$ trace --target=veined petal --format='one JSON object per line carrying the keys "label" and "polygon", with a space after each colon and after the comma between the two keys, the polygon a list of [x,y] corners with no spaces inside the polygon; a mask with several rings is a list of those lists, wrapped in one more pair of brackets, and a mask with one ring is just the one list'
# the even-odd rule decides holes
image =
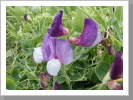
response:
{"label": "veined petal", "polygon": [[51,76],[57,76],[58,73],[61,67],[61,64],[59,60],[57,59],[52,59],[49,61],[48,62],[46,67],[48,72]]}
{"label": "veined petal", "polygon": [[73,60],[73,51],[71,45],[68,41],[65,41],[60,39],[56,39],[56,55],[58,59],[59,59],[61,63],[66,64],[70,64]]}
{"label": "veined petal", "polygon": [[56,56],[55,51],[56,39],[53,37],[49,37],[51,36],[47,33],[43,40],[42,48],[42,52],[44,60],[48,62],[50,60]]}
{"label": "veined petal", "polygon": [[93,44],[96,39],[100,40],[98,39],[100,38],[96,36],[99,35],[101,39],[101,35],[96,33],[98,33],[98,26],[93,20],[89,18],[85,18],[84,24],[84,28],[82,33],[78,38],[79,40],[74,44],[80,45],[85,47],[89,47]]}
{"label": "veined petal", "polygon": [[58,82],[56,81],[54,86],[54,90],[60,90],[60,88]]}
{"label": "veined petal", "polygon": [[123,73],[123,63],[122,52],[118,51],[116,54],[115,61],[112,63],[110,71],[110,75],[111,79],[114,79],[112,80],[119,78]]}
{"label": "veined petal", "polygon": [[34,60],[36,63],[40,63],[44,60],[43,57],[41,49],[41,47],[37,47],[39,48],[34,48],[33,56]]}
{"label": "veined petal", "polygon": [[62,16],[63,12],[61,9],[55,17],[52,23],[51,28],[48,28],[48,32],[51,37],[59,37],[68,33],[69,32],[68,29],[64,28],[62,24]]}

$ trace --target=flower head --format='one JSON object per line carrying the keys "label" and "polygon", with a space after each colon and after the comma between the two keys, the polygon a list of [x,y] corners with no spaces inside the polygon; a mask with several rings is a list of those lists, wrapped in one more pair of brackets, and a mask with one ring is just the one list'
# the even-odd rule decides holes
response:
{"label": "flower head", "polygon": [[82,34],[78,37],[71,37],[69,38],[69,42],[70,42],[77,45],[85,47],[92,47],[96,45],[102,40],[102,36],[101,33],[98,32],[98,26],[93,20],[89,18],[85,18],[84,24],[84,28]]}
{"label": "flower head", "polygon": [[61,9],[55,17],[52,23],[51,28],[48,28],[48,32],[51,37],[59,37],[63,35],[65,35],[70,31],[68,29],[63,27],[62,22],[62,16],[63,12]]}
{"label": "flower head", "polygon": [[118,51],[116,54],[115,59],[116,60],[112,63],[110,71],[110,75],[111,79],[114,79],[112,80],[119,78],[123,73],[123,63],[122,52]]}
{"label": "flower head", "polygon": [[73,51],[71,46],[70,43],[64,40],[58,39],[54,37],[50,37],[49,33],[48,35],[47,33],[46,36],[44,38],[42,46],[42,52],[44,60],[48,62],[47,65],[47,70],[50,75],[55,76],[56,76],[59,70],[60,70],[61,64],[65,64],[66,65],[71,63],[73,59]]}

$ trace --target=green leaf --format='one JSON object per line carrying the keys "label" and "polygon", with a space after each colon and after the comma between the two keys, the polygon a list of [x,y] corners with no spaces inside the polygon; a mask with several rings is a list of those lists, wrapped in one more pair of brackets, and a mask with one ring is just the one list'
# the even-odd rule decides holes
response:
{"label": "green leaf", "polygon": [[9,78],[6,78],[6,89],[11,90],[15,90],[16,88],[16,83],[14,82],[15,81]]}
{"label": "green leaf", "polygon": [[108,90],[108,88],[106,84],[100,86],[95,90]]}
{"label": "green leaf", "polygon": [[17,67],[14,67],[12,70],[12,76],[15,80],[16,81],[20,80],[19,79],[19,69],[18,71]]}
{"label": "green leaf", "polygon": [[101,81],[97,75],[96,72],[96,68],[94,68],[96,67],[92,68],[91,75],[91,82],[95,84],[101,83]]}
{"label": "green leaf", "polygon": [[102,62],[96,67],[95,71],[96,69],[96,74],[98,78],[102,81],[105,76],[109,70],[110,66],[107,64],[103,62]]}
{"label": "green leaf", "polygon": [[74,17],[73,17],[72,21],[72,25],[75,31],[80,32],[81,33],[83,29],[84,25],[84,19],[87,17],[86,14],[84,14],[81,10],[77,10]]}
{"label": "green leaf", "polygon": [[76,46],[76,48],[74,52],[74,61],[75,61],[80,58],[80,57],[84,52],[85,50],[86,49],[79,46]]}
{"label": "green leaf", "polygon": [[24,16],[24,14],[27,14],[27,9],[25,7],[19,6],[15,6],[14,10],[15,14],[15,15],[19,17]]}
{"label": "green leaf", "polygon": [[65,78],[66,77],[60,76],[59,75],[56,79],[60,85],[61,84],[64,83],[66,81]]}
{"label": "green leaf", "polygon": [[120,26],[121,24],[122,26],[123,20],[123,6],[118,6],[116,7],[115,8],[115,13],[114,14],[117,19],[117,20]]}
{"label": "green leaf", "polygon": [[36,15],[40,13],[41,13],[41,6],[32,6],[31,11],[34,15]]}
{"label": "green leaf", "polygon": [[6,58],[9,57],[11,57],[13,55],[11,50],[12,49],[6,51]]}
{"label": "green leaf", "polygon": [[120,34],[120,30],[117,22],[116,20],[113,24],[113,26],[117,34],[117,35],[119,38],[121,42],[122,43],[123,43],[122,34],[121,32]]}

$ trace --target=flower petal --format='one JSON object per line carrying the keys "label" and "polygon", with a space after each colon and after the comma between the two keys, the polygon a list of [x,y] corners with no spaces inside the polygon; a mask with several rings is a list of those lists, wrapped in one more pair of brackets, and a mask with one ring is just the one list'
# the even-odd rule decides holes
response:
{"label": "flower petal", "polygon": [[112,80],[119,78],[123,73],[123,63],[122,52],[118,51],[116,54],[115,61],[112,63],[110,71],[110,75],[111,79],[114,79]]}
{"label": "flower petal", "polygon": [[44,60],[43,57],[41,49],[41,47],[37,47],[39,48],[34,48],[33,56],[34,60],[36,63],[40,63]]}
{"label": "flower petal", "polygon": [[58,82],[56,81],[54,86],[54,90],[60,90],[60,88]]}
{"label": "flower petal", "polygon": [[102,41],[102,37],[101,33],[97,32],[97,38],[96,39],[90,47],[94,47],[95,46]]}
{"label": "flower petal", "polygon": [[48,32],[51,37],[59,37],[68,33],[69,32],[68,29],[64,28],[62,24],[62,16],[63,12],[61,9],[59,12],[55,17],[52,23],[51,28],[48,28]]}
{"label": "flower petal", "polygon": [[55,51],[56,39],[53,37],[49,37],[51,36],[47,33],[43,40],[42,48],[42,52],[44,60],[48,62],[50,60],[56,56]]}
{"label": "flower petal", "polygon": [[123,90],[123,85],[118,84],[116,81],[112,81],[108,82],[108,88],[111,90]]}
{"label": "flower petal", "polygon": [[48,62],[46,67],[48,72],[51,76],[57,76],[58,73],[60,69],[61,65],[60,61],[57,59],[52,59],[49,61]]}
{"label": "flower petal", "polygon": [[29,14],[26,14],[25,13],[24,18],[27,22],[28,18],[27,19],[28,15]]}
{"label": "flower petal", "polygon": [[66,64],[70,64],[73,60],[73,51],[71,45],[68,41],[65,41],[60,39],[56,39],[56,55],[58,59],[59,59],[61,63]]}
{"label": "flower petal", "polygon": [[79,39],[75,44],[86,47],[90,47],[94,42],[97,38],[98,39],[97,42],[99,39],[100,38],[96,35],[102,36],[101,35],[96,33],[98,33],[98,26],[93,20],[89,18],[85,18],[84,24],[84,28],[82,33],[79,38],[78,36],[78,40]]}

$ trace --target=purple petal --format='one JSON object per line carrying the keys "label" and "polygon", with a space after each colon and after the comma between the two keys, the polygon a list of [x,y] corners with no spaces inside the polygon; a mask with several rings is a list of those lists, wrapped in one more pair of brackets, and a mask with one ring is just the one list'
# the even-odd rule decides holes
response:
{"label": "purple petal", "polygon": [[54,90],[60,90],[60,88],[57,81],[56,81],[54,86]]}
{"label": "purple petal", "polygon": [[69,38],[69,42],[71,42],[71,43],[85,47],[95,46],[96,45],[102,40],[102,36],[101,33],[98,32],[98,26],[93,20],[89,18],[85,18],[84,24],[84,28],[82,34],[78,37],[76,37],[72,38],[74,37]]}
{"label": "purple petal", "polygon": [[73,60],[73,51],[70,43],[66,41],[60,39],[56,39],[56,53],[57,57],[60,61],[61,63],[66,64],[70,64]]}
{"label": "purple petal", "polygon": [[114,79],[112,80],[119,78],[123,73],[123,63],[122,52],[118,51],[116,54],[115,61],[112,63],[110,71],[110,75],[111,79]]}
{"label": "purple petal", "polygon": [[42,48],[42,52],[44,60],[48,62],[49,60],[55,57],[56,57],[55,49],[56,39],[54,37],[50,37],[49,33],[48,35],[47,33],[43,40]]}
{"label": "purple petal", "polygon": [[108,48],[108,54],[110,55],[114,54],[114,50],[111,44]]}
{"label": "purple petal", "polygon": [[48,28],[48,32],[51,37],[59,37],[68,33],[68,29],[67,31],[66,28],[63,28],[62,21],[62,16],[63,12],[61,9],[59,12],[55,17],[52,23],[51,28]]}
{"label": "purple petal", "polygon": [[44,80],[44,77],[42,73],[39,73],[39,78],[42,80]]}
{"label": "purple petal", "polygon": [[108,82],[108,88],[111,90],[123,90],[123,85],[118,84],[116,81],[112,81]]}
{"label": "purple petal", "polygon": [[43,87],[47,86],[46,85],[44,82],[40,81],[41,86]]}
{"label": "purple petal", "polygon": [[79,38],[79,41],[76,42],[76,44],[87,47],[91,46],[95,40],[97,36],[98,29],[98,25],[91,19],[87,18],[85,18],[84,24],[84,28],[82,33]]}
{"label": "purple petal", "polygon": [[50,78],[52,76],[48,73],[44,73],[44,75],[46,78]]}
{"label": "purple petal", "polygon": [[28,18],[28,14],[25,14],[24,17],[24,18],[27,22]]}

